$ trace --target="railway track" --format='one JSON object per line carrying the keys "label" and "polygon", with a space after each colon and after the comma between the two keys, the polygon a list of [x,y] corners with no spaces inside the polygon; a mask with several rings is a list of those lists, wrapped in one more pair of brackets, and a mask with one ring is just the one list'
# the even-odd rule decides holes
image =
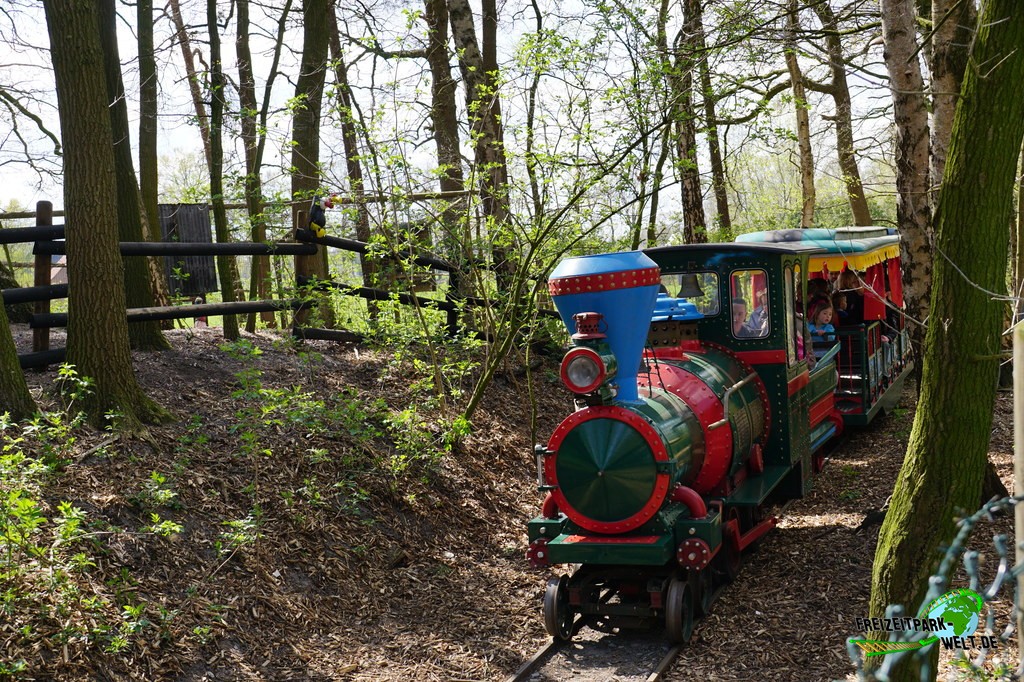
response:
{"label": "railway track", "polygon": [[[621,630],[606,632],[590,628],[590,620],[580,617],[573,624],[574,636],[570,642],[552,638],[518,669],[506,682],[554,682],[564,680],[576,680],[580,682],[594,682],[612,680],[619,682],[660,682],[686,646],[667,641],[661,628],[656,627],[644,630]],[[789,500],[772,514],[780,520],[794,500]],[[720,585],[714,592],[711,605],[715,603],[728,585]]]}
{"label": "railway track", "polygon": [[672,645],[658,636],[642,632],[604,633],[590,631],[569,642],[552,639],[544,646],[513,675],[508,678],[508,682],[546,682],[558,680],[596,681],[613,679],[619,682],[657,682],[662,680],[682,650],[683,645]]}
{"label": "railway track", "polygon": [[[661,682],[686,645],[671,643],[665,639],[661,628],[655,627],[649,629],[604,631],[589,628],[589,619],[579,618],[574,623],[574,637],[570,642],[552,638],[518,669],[506,682],[555,682],[563,680],[576,680],[580,682],[603,682],[609,680],[620,682]],[[726,586],[720,586],[714,593],[711,604],[716,601]]]}

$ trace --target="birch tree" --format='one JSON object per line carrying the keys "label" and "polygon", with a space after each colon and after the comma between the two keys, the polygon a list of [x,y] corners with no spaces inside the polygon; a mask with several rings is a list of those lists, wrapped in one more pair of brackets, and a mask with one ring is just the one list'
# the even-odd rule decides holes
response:
{"label": "birch tree", "polygon": [[928,296],[931,289],[932,251],[933,239],[929,198],[929,124],[924,82],[919,61],[916,39],[915,8],[912,0],[881,0],[884,49],[883,56],[889,77],[894,106],[896,137],[895,159],[896,163],[897,219],[901,234],[901,257],[904,273],[903,286],[906,313],[912,322],[907,327],[915,349],[915,356],[919,358],[925,334],[922,324],[928,314]]}

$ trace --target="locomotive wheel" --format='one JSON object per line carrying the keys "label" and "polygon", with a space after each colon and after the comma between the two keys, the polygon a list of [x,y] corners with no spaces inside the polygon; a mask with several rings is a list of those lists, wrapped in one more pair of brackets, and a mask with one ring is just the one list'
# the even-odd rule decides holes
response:
{"label": "locomotive wheel", "polygon": [[543,608],[545,629],[554,638],[566,641],[570,640],[573,634],[574,614],[569,604],[568,589],[567,590],[568,576],[563,575],[559,577],[552,577],[548,580],[545,592]]}
{"label": "locomotive wheel", "polygon": [[698,616],[704,616],[709,614],[714,595],[714,589],[711,570],[705,568],[698,572],[695,580],[696,588],[696,612]]}
{"label": "locomotive wheel", "polygon": [[694,629],[694,604],[693,593],[688,582],[674,577],[670,581],[666,591],[665,608],[665,621],[666,631],[671,641],[684,644],[690,642]]}

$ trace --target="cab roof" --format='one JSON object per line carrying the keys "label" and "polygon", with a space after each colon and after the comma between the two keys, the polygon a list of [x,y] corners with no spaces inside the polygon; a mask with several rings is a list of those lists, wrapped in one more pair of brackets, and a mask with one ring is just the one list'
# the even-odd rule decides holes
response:
{"label": "cab roof", "polygon": [[672,256],[690,254],[708,259],[715,255],[729,257],[780,255],[809,255],[809,270],[814,273],[825,268],[836,273],[847,267],[857,270],[865,270],[871,266],[899,256],[900,250],[900,238],[896,228],[882,227],[860,227],[789,229],[755,232],[739,235],[735,242],[696,244],[656,247],[644,251],[657,261],[660,257],[672,261]]}
{"label": "cab roof", "polygon": [[732,255],[757,254],[812,254],[819,250],[813,244],[801,243],[786,243],[752,242],[748,243],[722,242],[720,243],[705,243],[655,247],[644,249],[645,253],[656,259],[658,255],[668,255],[688,253],[728,254]]}
{"label": "cab roof", "polygon": [[756,232],[739,235],[735,242],[747,244],[802,244],[813,246],[816,251],[810,258],[809,267],[812,272],[826,268],[831,271],[839,271],[846,267],[857,270],[865,270],[869,267],[899,256],[900,248],[900,236],[895,228],[867,226],[861,227],[791,229]]}

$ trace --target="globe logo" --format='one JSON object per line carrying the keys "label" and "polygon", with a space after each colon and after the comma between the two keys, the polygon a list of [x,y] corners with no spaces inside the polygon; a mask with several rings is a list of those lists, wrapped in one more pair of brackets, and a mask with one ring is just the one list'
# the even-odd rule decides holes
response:
{"label": "globe logo", "polygon": [[942,638],[962,638],[971,636],[976,632],[980,618],[980,612],[983,602],[982,598],[976,593],[971,590],[962,588],[953,590],[935,599],[922,610],[922,618],[936,619],[941,618],[946,626],[944,630],[934,630],[929,634]]}

